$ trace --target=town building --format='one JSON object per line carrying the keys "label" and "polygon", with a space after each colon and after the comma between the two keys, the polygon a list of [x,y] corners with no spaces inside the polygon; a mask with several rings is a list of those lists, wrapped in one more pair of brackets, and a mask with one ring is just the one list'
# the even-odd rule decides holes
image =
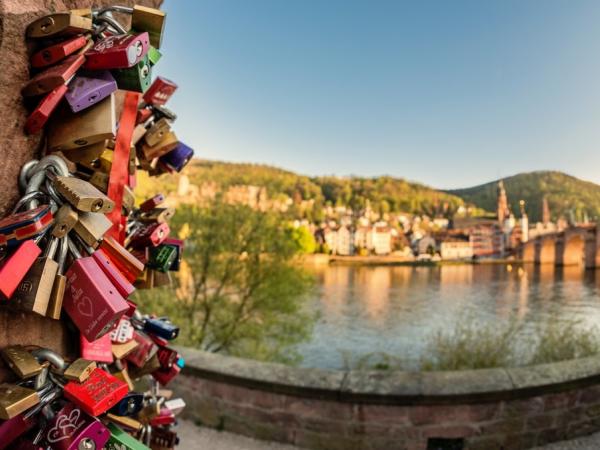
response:
{"label": "town building", "polygon": [[473,256],[473,247],[468,237],[465,235],[463,239],[451,238],[448,240],[441,242],[440,247],[440,255],[443,260],[470,260]]}
{"label": "town building", "polygon": [[497,223],[482,223],[472,227],[470,234],[470,242],[472,247],[473,257],[479,257],[504,256],[505,250],[505,236],[503,231]]}

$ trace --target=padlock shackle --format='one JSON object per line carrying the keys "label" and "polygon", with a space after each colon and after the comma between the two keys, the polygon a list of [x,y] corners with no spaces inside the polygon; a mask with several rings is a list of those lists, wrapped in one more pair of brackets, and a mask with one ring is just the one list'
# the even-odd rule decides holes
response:
{"label": "padlock shackle", "polygon": [[52,201],[47,194],[43,192],[38,190],[38,191],[31,192],[24,195],[15,205],[11,213],[11,214],[15,214],[21,210],[29,201],[36,199],[46,201],[49,203]]}
{"label": "padlock shackle", "polygon": [[122,34],[127,34],[127,30],[117,21],[114,18],[106,16],[99,16],[96,20],[96,22],[107,24],[108,26],[113,28],[117,33]]}
{"label": "padlock shackle", "polygon": [[79,259],[83,257],[81,253],[69,235],[68,237],[66,237],[68,245],[68,249],[75,259]]}
{"label": "padlock shackle", "polygon": [[20,192],[23,194],[24,193],[28,183],[28,172],[39,163],[39,160],[34,159],[25,163],[22,167],[20,171],[18,180]]}
{"label": "padlock shackle", "polygon": [[[39,361],[47,361],[56,369],[61,373],[65,371],[68,366],[63,358],[57,353],[49,349],[43,348],[32,351],[32,355]],[[52,378],[52,374],[50,374],[51,380]]]}
{"label": "padlock shackle", "polygon": [[97,10],[93,10],[92,13],[93,17],[96,18],[110,12],[118,12],[126,14],[133,14],[134,9],[131,7],[124,6],[120,5],[111,5]]}
{"label": "padlock shackle", "polygon": [[56,260],[58,264],[58,275],[64,275],[67,257],[69,249],[68,243],[68,239],[65,235],[60,241],[60,245],[58,253]]}

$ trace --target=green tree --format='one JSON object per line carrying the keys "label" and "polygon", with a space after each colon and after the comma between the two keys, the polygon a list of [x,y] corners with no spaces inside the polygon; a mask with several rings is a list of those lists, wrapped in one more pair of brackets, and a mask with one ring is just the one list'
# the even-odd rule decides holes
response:
{"label": "green tree", "polygon": [[278,215],[256,211],[241,205],[228,205],[218,200],[207,207],[180,207],[172,223],[172,228],[189,230],[184,257],[188,270],[182,269],[177,281],[175,295],[172,289],[153,289],[139,293],[138,298],[143,307],[160,315],[169,315],[180,324],[182,344],[213,352],[221,352],[233,355],[292,363],[300,359],[291,347],[309,336],[313,321],[302,305],[311,288],[312,280],[295,262],[301,248],[291,229],[283,224]]}
{"label": "green tree", "polygon": [[315,253],[317,246],[316,241],[314,236],[306,226],[302,226],[291,229],[291,234],[293,238],[297,243],[300,252],[304,254],[310,254]]}

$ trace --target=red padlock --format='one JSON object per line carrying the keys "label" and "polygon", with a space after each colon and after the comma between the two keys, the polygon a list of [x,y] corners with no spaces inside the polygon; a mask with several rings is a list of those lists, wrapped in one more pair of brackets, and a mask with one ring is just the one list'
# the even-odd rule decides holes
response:
{"label": "red padlock", "polygon": [[130,283],[134,282],[144,270],[144,264],[138,260],[112,237],[105,236],[99,247],[109,258],[111,262],[115,265]]}
{"label": "red padlock", "polygon": [[0,292],[5,299],[10,299],[33,264],[41,253],[39,246],[33,240],[27,240],[20,245],[13,254],[8,257],[6,261],[4,261],[0,267]]}
{"label": "red padlock", "polygon": [[139,344],[137,348],[132,352],[128,354],[125,358],[128,361],[139,368],[142,368],[147,361],[158,351],[158,347],[154,343],[152,339],[145,334],[135,330],[133,338]]}
{"label": "red padlock", "polygon": [[166,369],[170,368],[173,364],[175,364],[179,357],[178,352],[170,348],[163,346],[159,346],[157,353],[158,358],[162,368]]}
{"label": "red padlock", "polygon": [[139,209],[143,212],[148,212],[154,209],[164,202],[165,198],[164,195],[159,193],[155,195],[155,196],[151,198],[146,200],[140,204]]}
{"label": "red padlock", "polygon": [[51,114],[56,108],[61,100],[65,95],[68,89],[68,85],[62,84],[53,90],[43,98],[36,108],[28,117],[25,124],[25,131],[29,134],[34,134],[38,132],[43,128]]}
{"label": "red padlock", "polygon": [[96,340],[91,342],[82,335],[80,335],[80,353],[82,358],[88,360],[109,363],[113,363],[114,360],[112,350],[112,344],[110,334],[107,334]]}
{"label": "red padlock", "polygon": [[102,270],[111,282],[117,289],[120,295],[126,300],[135,290],[135,287],[128,281],[118,268],[113,265],[108,257],[102,249],[97,249],[91,255]]}
{"label": "red padlock", "polygon": [[167,369],[162,368],[151,373],[152,377],[157,380],[162,386],[166,386],[181,372],[181,368],[177,364],[173,364]]}
{"label": "red padlock", "polygon": [[84,336],[90,341],[95,341],[109,332],[117,321],[129,310],[129,306],[118,291],[92,257],[84,257],[75,260],[65,275],[68,280],[63,303],[64,308]]}
{"label": "red padlock", "polygon": [[85,54],[87,59],[85,65],[87,69],[95,70],[108,69],[120,69],[132,67],[138,63],[147,54],[149,47],[149,37],[147,31],[136,35],[130,34],[110,36],[98,42],[89,50]]}
{"label": "red padlock", "polygon": [[84,47],[89,40],[84,36],[78,36],[73,38],[66,40],[45,48],[35,53],[31,59],[31,67],[38,68],[45,67],[56,63],[70,55],[76,51]]}
{"label": "red padlock", "polygon": [[152,115],[153,114],[151,109],[147,108],[143,108],[139,110],[138,109],[136,120],[136,125],[142,123],[146,122]]}
{"label": "red padlock", "polygon": [[160,410],[159,415],[151,419],[150,423],[152,427],[156,427],[170,425],[174,424],[176,420],[174,413],[169,409],[163,406]]}
{"label": "red padlock", "polygon": [[129,245],[135,248],[139,248],[153,246],[155,247],[161,244],[164,240],[168,238],[170,230],[169,225],[166,223],[155,223],[139,229],[132,235]]}
{"label": "red padlock", "polygon": [[16,245],[25,240],[31,239],[39,235],[49,227],[53,220],[53,216],[49,205],[43,205],[36,208],[26,211],[20,213],[16,213],[10,216],[0,220],[0,246],[7,245],[10,247]]}
{"label": "red padlock", "polygon": [[143,94],[143,99],[146,104],[160,105],[164,105],[170,98],[178,87],[174,82],[165,78],[158,76],[147,91]]}
{"label": "red padlock", "polygon": [[95,368],[92,372],[87,380],[82,383],[70,381],[64,387],[64,397],[74,403],[89,415],[96,417],[104,413],[111,408],[123,398],[129,391],[128,385],[114,376],[99,368]]}
{"label": "red padlock", "polygon": [[29,81],[22,90],[23,96],[32,96],[44,94],[51,91],[59,86],[67,83],[70,79],[83,64],[85,60],[84,55],[72,55],[66,59],[60,64],[53,66],[38,74]]}

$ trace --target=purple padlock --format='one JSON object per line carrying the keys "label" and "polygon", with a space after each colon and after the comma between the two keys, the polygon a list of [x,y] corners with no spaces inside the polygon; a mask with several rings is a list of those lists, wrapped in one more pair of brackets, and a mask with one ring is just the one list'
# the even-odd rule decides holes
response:
{"label": "purple padlock", "polygon": [[194,155],[194,150],[181,142],[178,142],[177,146],[171,151],[167,153],[159,158],[159,162],[166,166],[169,170],[173,171],[180,172]]}
{"label": "purple padlock", "polygon": [[97,103],[117,90],[117,84],[111,73],[107,70],[102,71],[84,72],[75,76],[73,80],[69,83],[69,87],[65,97],[73,112],[78,112]]}
{"label": "purple padlock", "polygon": [[102,449],[110,437],[110,431],[98,420],[88,415],[72,403],[67,403],[56,415],[50,422],[46,430],[46,441],[53,450],[76,450],[84,448],[89,448]]}

